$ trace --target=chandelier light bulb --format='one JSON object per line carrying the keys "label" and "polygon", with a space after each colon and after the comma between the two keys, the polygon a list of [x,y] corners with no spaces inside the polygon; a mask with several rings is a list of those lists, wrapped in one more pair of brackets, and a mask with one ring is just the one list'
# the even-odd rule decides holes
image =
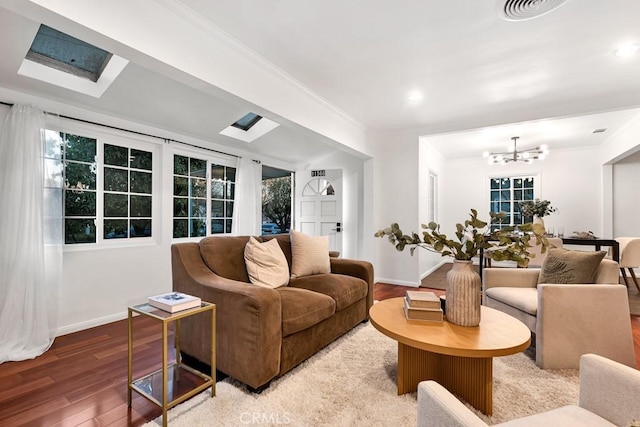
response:
{"label": "chandelier light bulb", "polygon": [[488,151],[484,151],[482,154],[482,155],[484,158],[488,158],[490,154],[489,153]]}

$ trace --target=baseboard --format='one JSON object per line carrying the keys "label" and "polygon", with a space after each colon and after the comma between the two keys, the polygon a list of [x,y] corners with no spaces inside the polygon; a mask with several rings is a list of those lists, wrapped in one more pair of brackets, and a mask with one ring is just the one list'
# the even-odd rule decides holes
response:
{"label": "baseboard", "polygon": [[95,327],[121,320],[126,319],[129,313],[125,312],[117,313],[99,318],[93,319],[86,321],[74,324],[61,327],[57,330],[56,336],[60,336]]}
{"label": "baseboard", "polygon": [[395,285],[402,286],[419,287],[420,285],[420,281],[416,282],[397,280],[393,279],[381,278],[375,278],[374,283],[381,283]]}
{"label": "baseboard", "polygon": [[426,277],[435,271],[443,265],[447,263],[451,263],[453,261],[449,261],[443,260],[441,261],[433,267],[425,272],[421,274],[420,279],[421,281]]}

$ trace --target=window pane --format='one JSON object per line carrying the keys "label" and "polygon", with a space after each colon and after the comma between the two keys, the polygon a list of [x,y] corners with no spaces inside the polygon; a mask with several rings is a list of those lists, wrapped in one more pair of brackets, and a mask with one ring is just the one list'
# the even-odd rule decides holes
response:
{"label": "window pane", "polygon": [[191,221],[191,225],[190,236],[193,237],[201,237],[206,235],[206,221],[203,219],[194,219]]}
{"label": "window pane", "polygon": [[128,230],[128,220],[124,219],[119,219],[115,220],[104,220],[104,239],[111,239],[128,238],[127,228]]}
{"label": "window pane", "polygon": [[504,212],[510,213],[512,211],[510,210],[511,204],[507,202],[502,202],[500,205],[500,209],[503,213]]}
{"label": "window pane", "polygon": [[206,200],[200,199],[192,199],[191,202],[191,211],[190,213],[191,217],[206,218]]}
{"label": "window pane", "polygon": [[57,159],[44,159],[44,187],[52,187],[61,188],[63,185],[63,172],[64,168],[61,160]]}
{"label": "window pane", "polygon": [[499,189],[500,187],[500,179],[495,179],[495,178],[490,180],[490,188],[493,189]]}
{"label": "window pane", "polygon": [[224,183],[221,181],[216,180],[212,180],[211,183],[211,197],[214,198],[220,199],[224,198]]}
{"label": "window pane", "polygon": [[211,202],[211,217],[213,218],[217,218],[224,217],[224,202],[222,201],[215,201],[215,200]]}
{"label": "window pane", "polygon": [[72,187],[78,189],[85,189],[96,190],[96,182],[95,165],[82,163],[68,162],[64,165],[65,185],[67,187]]}
{"label": "window pane", "polygon": [[151,194],[152,192],[152,174],[144,172],[130,171],[131,176],[130,191],[134,193]]}
{"label": "window pane", "polygon": [[129,151],[127,147],[122,147],[113,145],[105,144],[104,147],[104,164],[125,167],[129,164]]}
{"label": "window pane", "polygon": [[228,202],[230,201],[226,202],[226,216],[228,217],[232,217],[233,215],[233,208],[234,202]]}
{"label": "window pane", "polygon": [[231,233],[232,231],[232,220],[230,219],[228,219],[225,221],[226,225],[225,232],[227,233]]}
{"label": "window pane", "polygon": [[176,238],[188,237],[188,220],[178,220],[174,219],[173,222],[173,237]]}
{"label": "window pane", "polygon": [[211,179],[213,179],[224,180],[225,176],[224,175],[224,166],[212,164],[211,167]]}
{"label": "window pane", "polygon": [[211,221],[211,234],[217,234],[224,233],[224,220],[222,219],[215,219]]}
{"label": "window pane", "polygon": [[523,180],[520,178],[515,178],[513,181],[514,185],[513,183],[514,188],[522,188],[523,184]]}
{"label": "window pane", "polygon": [[151,196],[146,196],[130,195],[131,206],[131,210],[130,217],[150,217],[152,210],[152,200]]}
{"label": "window pane", "polygon": [[174,177],[174,193],[172,193],[176,196],[188,196],[188,178],[182,177]]}
{"label": "window pane", "polygon": [[174,155],[174,174],[179,175],[188,175],[189,170],[188,167],[188,158],[183,156]]}
{"label": "window pane", "polygon": [[192,158],[190,158],[190,176],[205,177],[206,177],[206,162],[207,161],[198,159]]}
{"label": "window pane", "polygon": [[95,218],[85,218],[81,219],[65,219],[65,244],[90,243],[96,243],[96,231],[94,223]]}
{"label": "window pane", "polygon": [[518,201],[522,200],[523,192],[522,190],[514,190],[514,200]]}
{"label": "window pane", "polygon": [[174,209],[173,216],[176,217],[188,217],[188,199],[186,198],[174,198]]}
{"label": "window pane", "polygon": [[492,202],[495,201],[499,201],[500,199],[500,192],[498,191],[491,191],[490,194],[490,199]]}
{"label": "window pane", "polygon": [[104,196],[104,217],[128,217],[129,210],[128,201],[128,194],[119,194],[105,193]]}
{"label": "window pane", "polygon": [[151,236],[151,219],[131,219],[130,236],[131,238],[142,237],[147,237]]}
{"label": "window pane", "polygon": [[234,199],[235,197],[235,184],[233,183],[227,183],[227,191],[226,198],[229,199]]}
{"label": "window pane", "polygon": [[528,189],[524,191],[524,200],[534,200],[534,196],[533,189]]}
{"label": "window pane", "polygon": [[96,192],[67,190],[65,192],[65,216],[96,216]]}
{"label": "window pane", "polygon": [[104,167],[104,191],[110,191],[127,192],[128,188],[128,182],[129,178],[127,170],[110,168]]}
{"label": "window pane", "polygon": [[206,189],[207,191],[206,185],[207,187],[206,179],[192,178],[190,179],[191,185],[191,197],[206,197]]}
{"label": "window pane", "polygon": [[131,149],[130,166],[131,168],[147,170],[152,171],[152,153],[146,151]]}
{"label": "window pane", "polygon": [[226,180],[229,181],[235,182],[236,176],[236,168],[230,167],[226,167]]}
{"label": "window pane", "polygon": [[96,146],[97,140],[80,136],[68,134],[61,134],[65,142],[65,159],[87,162],[94,162],[96,157]]}

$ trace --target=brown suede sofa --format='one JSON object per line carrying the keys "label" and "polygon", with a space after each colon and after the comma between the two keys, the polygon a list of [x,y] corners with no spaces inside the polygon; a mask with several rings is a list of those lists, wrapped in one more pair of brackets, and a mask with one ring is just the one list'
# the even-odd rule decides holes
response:
{"label": "brown suede sofa", "polygon": [[[174,290],[200,297],[204,301],[216,303],[216,350],[217,370],[256,389],[264,388],[274,378],[282,375],[361,322],[368,320],[368,312],[373,303],[373,268],[370,262],[336,258],[330,258],[331,274],[319,274],[291,279],[288,285],[274,289],[254,285],[250,283],[244,260],[244,252],[249,236],[210,236],[198,242],[172,244],[172,273]],[[210,357],[210,314],[182,318],[180,335],[182,353],[205,363]],[[291,272],[292,257],[290,235],[256,236],[260,242],[276,238],[285,255]]]}

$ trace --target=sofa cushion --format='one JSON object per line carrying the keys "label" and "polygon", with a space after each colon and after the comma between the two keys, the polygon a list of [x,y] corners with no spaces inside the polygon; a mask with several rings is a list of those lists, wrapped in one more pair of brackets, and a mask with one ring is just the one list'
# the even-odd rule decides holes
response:
{"label": "sofa cushion", "polygon": [[543,262],[538,280],[538,284],[586,284],[595,283],[598,268],[606,253],[605,251],[579,251],[560,248],[551,248],[548,255]]}
{"label": "sofa cushion", "polygon": [[292,257],[291,278],[301,277],[316,274],[330,273],[330,262],[328,242],[328,236],[311,236],[292,230],[291,233],[291,245]]}
{"label": "sofa cushion", "polygon": [[498,287],[494,287],[486,290],[486,295],[490,298],[529,314],[533,316],[537,316],[537,307],[538,303],[537,288]]}
{"label": "sofa cushion", "polygon": [[314,292],[304,289],[288,287],[281,287],[275,290],[280,293],[282,313],[282,336],[284,337],[308,328],[332,316],[336,310],[336,305],[334,300],[330,297],[321,293]]}
{"label": "sofa cushion", "polygon": [[289,285],[291,287],[306,289],[326,295],[335,300],[336,306],[336,311],[340,311],[358,301],[366,297],[368,290],[367,284],[364,280],[350,276],[338,274],[317,274],[317,275],[302,277],[290,280]]}
{"label": "sofa cushion", "polygon": [[248,236],[211,236],[202,239],[199,243],[200,251],[202,257],[206,265],[214,272],[218,275],[228,279],[245,282],[249,282],[249,278],[244,259],[244,250],[246,245],[249,240]]}
{"label": "sofa cushion", "polygon": [[283,253],[277,240],[272,240],[262,243],[250,236],[249,242],[245,246],[244,257],[247,271],[251,283],[260,286],[271,288],[275,288],[287,285],[289,280],[289,270],[287,261]]}

